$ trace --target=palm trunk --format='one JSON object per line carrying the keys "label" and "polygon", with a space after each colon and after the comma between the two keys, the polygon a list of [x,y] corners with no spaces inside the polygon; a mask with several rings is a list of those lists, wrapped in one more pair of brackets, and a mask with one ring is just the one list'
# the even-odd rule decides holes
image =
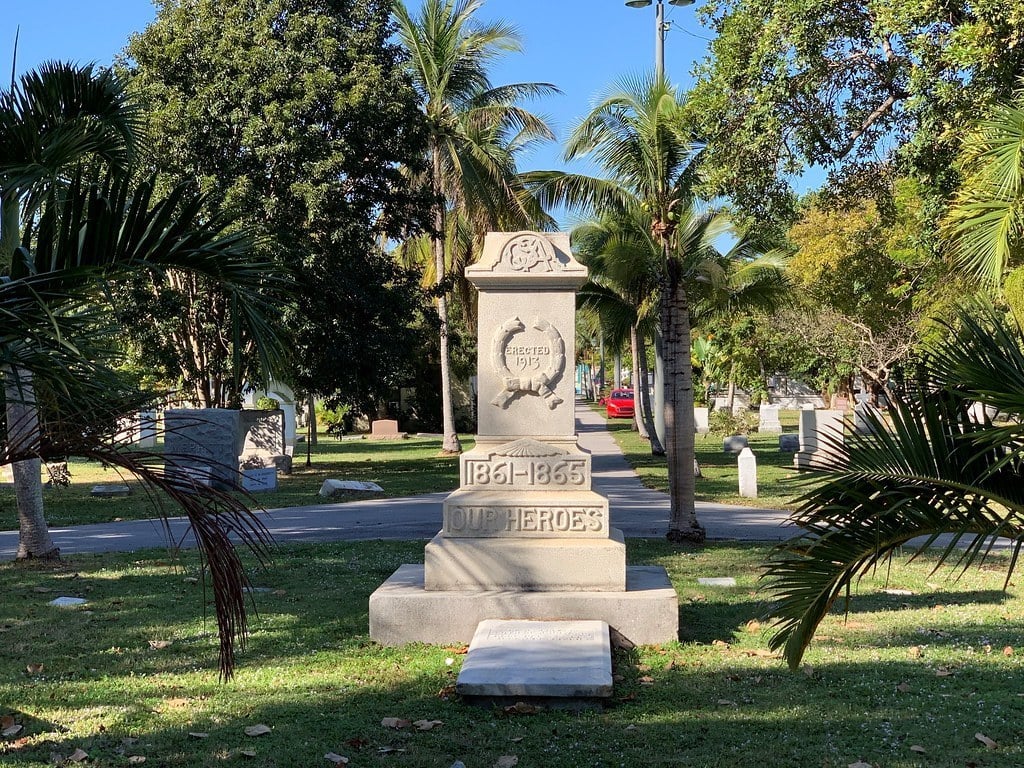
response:
{"label": "palm trunk", "polygon": [[669,480],[670,516],[667,538],[673,542],[703,542],[707,534],[697,519],[695,509],[695,445],[694,400],[690,343],[691,333],[687,293],[676,260],[666,259],[664,266],[661,317],[666,369],[665,399],[666,409],[666,447]]}
{"label": "palm trunk", "polygon": [[[660,446],[665,444],[664,378],[664,345],[660,327],[654,331],[655,368],[654,373],[653,426]],[[664,449],[654,455],[664,455]]]}
{"label": "palm trunk", "polygon": [[[450,364],[448,310],[446,297],[440,289],[437,298],[437,307],[440,329],[440,360],[443,440],[442,452],[456,454],[461,453],[461,445],[454,423],[453,399]],[[433,151],[433,181],[435,196],[434,226],[436,231],[430,236],[435,264],[435,278],[437,286],[442,286],[445,278],[445,207],[440,187],[441,171],[441,157],[436,147]]]}
{"label": "palm trunk", "polygon": [[[19,541],[17,559],[56,559],[60,554],[49,533],[44,513],[40,457],[13,462],[12,468],[19,526]],[[41,438],[38,414],[30,375],[4,366],[3,371],[5,386],[7,429],[7,440],[9,448],[18,453],[36,452],[40,449]]]}
{"label": "palm trunk", "polygon": [[648,431],[644,422],[640,398],[641,389],[645,388],[645,382],[641,384],[641,368],[639,360],[641,359],[641,346],[640,335],[635,324],[630,330],[631,353],[633,360],[632,381],[634,393],[634,427],[642,439],[649,439]]}
{"label": "palm trunk", "polygon": [[660,456],[665,455],[665,451],[659,439],[656,429],[652,408],[651,400],[647,385],[649,374],[646,357],[645,341],[642,334],[638,333],[638,345],[640,354],[639,361],[640,376],[642,383],[638,400],[635,392],[635,403],[643,415],[643,423],[649,438],[652,455]]}

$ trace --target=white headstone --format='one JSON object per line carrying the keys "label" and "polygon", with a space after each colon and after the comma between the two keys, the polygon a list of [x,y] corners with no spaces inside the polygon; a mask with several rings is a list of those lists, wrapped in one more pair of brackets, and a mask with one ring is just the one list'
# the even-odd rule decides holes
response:
{"label": "white headstone", "polygon": [[694,417],[695,429],[698,434],[707,434],[709,431],[709,409],[706,407],[694,407]]}
{"label": "white headstone", "polygon": [[749,498],[757,498],[758,493],[757,484],[757,463],[756,456],[748,446],[740,452],[738,459],[739,489],[739,496]]}
{"label": "white headstone", "polygon": [[833,446],[837,443],[842,444],[844,428],[844,412],[839,410],[802,410],[800,414],[799,429],[800,450],[794,455],[794,465],[800,468],[812,466],[818,460],[823,460],[833,453]]}
{"label": "white headstone", "polygon": [[759,422],[758,431],[762,433],[775,434],[781,434],[782,430],[782,426],[779,417],[779,407],[770,405],[761,405],[759,411]]}

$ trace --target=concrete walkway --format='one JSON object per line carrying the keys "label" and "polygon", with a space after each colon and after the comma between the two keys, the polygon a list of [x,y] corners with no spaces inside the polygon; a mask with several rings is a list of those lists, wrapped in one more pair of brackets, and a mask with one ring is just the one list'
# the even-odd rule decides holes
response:
{"label": "concrete walkway", "polygon": [[[321,504],[272,510],[258,514],[278,542],[321,542],[345,540],[389,539],[397,540],[430,539],[441,528],[441,503],[447,492],[421,496]],[[606,428],[602,416],[581,403],[575,408],[580,446],[593,454],[593,487],[610,499],[612,525],[623,530],[627,537],[663,537],[668,528],[669,508],[668,495],[644,488]],[[132,550],[165,546],[170,542],[184,546],[194,545],[185,518],[173,518],[167,527],[159,520],[130,521],[50,529],[52,537],[63,554]],[[697,502],[697,514],[710,539],[776,541],[788,538],[794,531],[783,526],[787,514],[781,511]],[[0,533],[0,559],[14,558],[17,548],[18,531],[4,531]]]}

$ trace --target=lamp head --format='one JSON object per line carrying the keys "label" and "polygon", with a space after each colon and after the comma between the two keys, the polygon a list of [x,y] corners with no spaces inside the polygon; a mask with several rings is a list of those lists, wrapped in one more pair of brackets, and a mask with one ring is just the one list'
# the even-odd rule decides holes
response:
{"label": "lamp head", "polygon": [[695,0],[668,0],[668,3],[673,6],[683,7],[695,4]]}
{"label": "lamp head", "polygon": [[652,4],[652,0],[626,0],[625,5],[632,8],[643,8],[648,6]]}

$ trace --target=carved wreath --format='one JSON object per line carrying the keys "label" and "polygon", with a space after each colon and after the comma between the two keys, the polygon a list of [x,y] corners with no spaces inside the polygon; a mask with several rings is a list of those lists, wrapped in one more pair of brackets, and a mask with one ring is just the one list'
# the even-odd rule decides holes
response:
{"label": "carved wreath", "polygon": [[550,385],[556,382],[563,373],[565,361],[565,350],[564,341],[558,331],[549,321],[534,317],[531,327],[546,334],[551,346],[548,366],[542,373],[531,376],[517,376],[509,369],[506,359],[506,349],[508,344],[515,335],[526,330],[526,326],[517,316],[500,325],[494,336],[492,346],[492,362],[494,369],[502,379],[504,387],[492,400],[491,404],[503,409],[521,393],[533,393],[543,397],[549,409],[553,410],[564,401],[551,390]]}

